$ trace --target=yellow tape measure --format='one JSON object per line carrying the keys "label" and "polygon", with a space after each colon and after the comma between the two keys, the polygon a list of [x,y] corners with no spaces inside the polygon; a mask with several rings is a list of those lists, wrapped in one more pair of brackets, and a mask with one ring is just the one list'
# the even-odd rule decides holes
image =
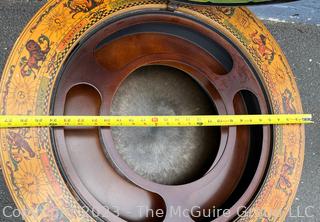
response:
{"label": "yellow tape measure", "polygon": [[248,125],[270,125],[297,124],[308,124],[313,123],[311,114],[282,114],[280,115],[226,115],[178,116],[9,116],[11,115],[0,116],[0,128],[31,127],[43,127],[76,126],[96,126],[135,127],[177,127],[200,126],[225,126]]}

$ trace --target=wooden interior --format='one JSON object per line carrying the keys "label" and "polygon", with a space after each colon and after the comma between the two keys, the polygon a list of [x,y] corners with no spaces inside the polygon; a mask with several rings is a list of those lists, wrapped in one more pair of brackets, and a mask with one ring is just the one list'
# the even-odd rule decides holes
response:
{"label": "wooden interior", "polygon": [[[146,13],[131,16],[100,27],[74,50],[61,73],[61,78],[56,87],[54,114],[78,115],[109,115],[113,98],[124,80],[134,71],[146,65],[159,65],[171,67],[185,72],[197,81],[213,102],[217,114],[268,113],[268,106],[264,93],[254,72],[236,48],[216,32],[195,21],[175,15]],[[222,127],[219,131],[219,142],[216,146],[217,152],[206,172],[200,175],[198,179],[185,184],[167,185],[156,183],[137,174],[124,160],[115,147],[110,128],[63,129],[59,128],[54,129],[57,157],[62,173],[81,203],[101,212],[105,212],[106,205],[112,212],[101,213],[100,219],[110,218],[114,221],[209,221],[213,219],[220,221],[227,221],[224,217],[194,218],[190,215],[186,218],[171,217],[167,214],[159,217],[147,214],[141,214],[136,210],[136,206],[144,206],[148,209],[161,209],[168,212],[169,207],[182,207],[189,210],[194,206],[199,206],[201,210],[209,209],[215,206],[231,209],[231,214],[236,214],[237,206],[247,205],[255,194],[262,180],[267,165],[271,140],[271,131],[267,125],[254,130],[249,127]]]}

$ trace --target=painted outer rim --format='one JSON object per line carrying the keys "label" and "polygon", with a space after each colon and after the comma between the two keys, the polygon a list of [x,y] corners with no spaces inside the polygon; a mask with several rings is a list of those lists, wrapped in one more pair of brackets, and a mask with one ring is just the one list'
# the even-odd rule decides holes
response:
{"label": "painted outer rim", "polygon": [[[151,9],[164,9],[168,6],[162,0],[152,0],[106,1],[96,0],[97,4],[92,6],[85,12],[77,12],[68,7],[67,0],[51,0],[34,16],[18,39],[9,57],[0,82],[1,99],[0,109],[2,115],[9,114],[18,114],[45,115],[49,114],[52,87],[63,63],[78,41],[96,24],[117,14],[146,8]],[[19,159],[13,157],[12,153],[17,151],[12,145],[12,135],[8,129],[0,129],[1,152],[1,158],[5,180],[13,198],[19,208],[22,212],[26,221],[39,221],[54,212],[67,221],[94,221],[80,206],[64,182],[55,161],[51,145],[50,130],[46,128],[33,128],[26,132],[19,132],[24,145],[18,144],[23,148],[31,148],[34,156],[27,152]],[[254,66],[268,91],[273,113],[303,113],[299,93],[292,73],[281,49],[262,23],[245,8],[208,7],[194,6],[185,6],[177,9],[178,12],[189,14],[194,16],[219,30],[239,47]],[[248,214],[239,220],[246,221],[254,221],[266,219],[276,221],[284,221],[295,196],[301,175],[304,155],[304,126],[294,125],[290,126],[274,126],[274,148],[269,170],[264,183],[256,198],[251,205]],[[38,62],[39,68],[24,66],[30,55],[25,45],[30,39],[42,44],[44,56],[42,61]],[[261,49],[254,41],[251,36],[255,31],[266,36],[267,47],[273,49],[275,56],[271,62],[263,57]],[[50,39],[50,49],[46,51],[46,38],[38,38],[43,34]],[[29,75],[22,76],[24,67],[31,71]],[[38,185],[34,187],[28,187],[26,181],[31,181]],[[63,25],[60,26],[51,22],[59,18]]]}

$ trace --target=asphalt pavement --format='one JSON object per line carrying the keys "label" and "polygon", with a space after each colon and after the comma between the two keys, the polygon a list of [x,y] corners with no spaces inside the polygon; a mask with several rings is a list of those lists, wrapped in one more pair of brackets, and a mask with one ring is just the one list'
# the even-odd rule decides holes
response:
{"label": "asphalt pavement", "polygon": [[[306,141],[305,160],[303,172],[297,196],[287,219],[288,222],[305,221],[319,221],[320,215],[320,131],[319,133],[320,125],[319,117],[320,111],[320,35],[320,0],[303,0],[303,1],[272,6],[264,6],[252,7],[252,10],[261,18],[262,18],[283,49],[296,76],[296,80],[299,88],[302,99],[305,112],[314,114],[315,124],[306,127]],[[2,72],[3,66],[10,51],[14,43],[22,29],[28,21],[44,2],[21,0],[0,0],[0,75]],[[7,205],[7,209],[16,208],[1,176],[0,177],[0,221],[21,221],[21,218],[12,217],[8,218],[3,215],[3,210]]]}

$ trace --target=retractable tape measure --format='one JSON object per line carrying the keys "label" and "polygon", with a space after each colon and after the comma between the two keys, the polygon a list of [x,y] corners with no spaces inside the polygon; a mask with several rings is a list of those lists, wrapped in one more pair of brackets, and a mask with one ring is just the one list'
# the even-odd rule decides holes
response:
{"label": "retractable tape measure", "polygon": [[249,125],[272,125],[295,124],[309,124],[313,123],[311,114],[282,114],[278,115],[206,115],[184,116],[12,116],[8,115],[0,116],[0,128],[32,127],[55,127],[64,126],[81,127],[97,126],[106,127],[110,126],[119,127],[180,127],[203,126],[226,126]]}

